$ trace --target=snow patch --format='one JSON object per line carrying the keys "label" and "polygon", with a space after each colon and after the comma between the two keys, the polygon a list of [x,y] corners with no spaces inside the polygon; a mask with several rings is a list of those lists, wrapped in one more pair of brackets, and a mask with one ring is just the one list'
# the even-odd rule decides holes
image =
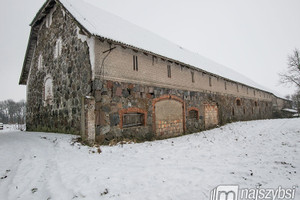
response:
{"label": "snow patch", "polygon": [[204,200],[209,199],[210,191],[220,184],[237,184],[242,188],[253,188],[257,186],[264,188],[277,188],[281,186],[285,188],[296,186],[296,197],[300,196],[299,182],[300,178],[299,141],[300,119],[291,119],[264,120],[234,123],[207,131],[175,138],[134,144],[121,144],[114,146],[101,146],[100,154],[97,148],[92,148],[76,143],[74,139],[79,136],[63,134],[12,131],[8,132],[0,132],[0,199],[10,200],[21,199],[39,200],[44,199],[87,199],[91,200],[98,199],[130,200],[135,199],[151,199],[168,200],[197,199]]}
{"label": "snow patch", "polygon": [[293,113],[297,113],[298,111],[294,109],[286,108],[285,108],[281,110]]}

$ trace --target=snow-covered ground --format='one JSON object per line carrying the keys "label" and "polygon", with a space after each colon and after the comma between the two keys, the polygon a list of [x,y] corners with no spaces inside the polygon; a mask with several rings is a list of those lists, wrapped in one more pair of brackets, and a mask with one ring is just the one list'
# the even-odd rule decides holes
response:
{"label": "snow-covered ground", "polygon": [[237,184],[243,188],[253,188],[257,186],[264,188],[278,188],[278,186],[289,188],[296,186],[296,199],[300,199],[299,176],[300,158],[300,119],[277,119],[234,123],[212,130],[171,139],[135,144],[118,145],[111,147],[102,145],[100,154],[96,152],[96,148],[85,147],[77,143],[72,145],[72,140],[76,136],[60,134],[24,132],[8,130],[0,131],[0,200],[7,200],[23,199],[35,200],[108,199],[134,200],[149,199],[208,200],[212,189],[221,184]]}

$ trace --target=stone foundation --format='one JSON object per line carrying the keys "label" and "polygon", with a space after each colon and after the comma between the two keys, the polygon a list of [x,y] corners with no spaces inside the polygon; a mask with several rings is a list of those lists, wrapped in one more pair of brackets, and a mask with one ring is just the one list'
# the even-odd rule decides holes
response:
{"label": "stone foundation", "polygon": [[[107,143],[111,140],[134,139],[141,141],[172,137],[189,133],[197,132],[219,125],[234,121],[272,118],[272,108],[269,102],[259,101],[256,99],[250,99],[240,98],[237,104],[237,97],[228,95],[180,90],[156,87],[138,84],[125,83],[113,81],[104,81],[99,85],[100,80],[95,80],[99,87],[95,86],[96,116],[96,140],[101,143]],[[124,111],[136,113],[142,113],[146,114],[145,123],[139,126],[126,128],[122,127],[122,117],[121,113]]]}

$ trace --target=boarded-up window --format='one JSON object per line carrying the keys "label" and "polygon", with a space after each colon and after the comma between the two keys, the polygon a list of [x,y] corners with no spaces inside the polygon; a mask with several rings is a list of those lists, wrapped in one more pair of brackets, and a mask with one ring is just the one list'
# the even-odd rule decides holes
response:
{"label": "boarded-up window", "polygon": [[188,118],[191,119],[197,119],[198,121],[198,115],[199,117],[198,112],[197,110],[190,110],[188,114]]}
{"label": "boarded-up window", "polygon": [[168,64],[167,69],[168,78],[171,78],[171,66],[169,65]]}
{"label": "boarded-up window", "polygon": [[144,125],[144,114],[142,113],[127,113],[123,115],[123,126],[124,128],[129,127],[141,126]]}

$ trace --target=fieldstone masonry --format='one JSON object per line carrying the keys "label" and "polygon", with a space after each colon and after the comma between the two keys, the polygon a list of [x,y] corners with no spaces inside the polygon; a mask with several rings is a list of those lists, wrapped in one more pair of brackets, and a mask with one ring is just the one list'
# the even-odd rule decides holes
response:
{"label": "fieldstone masonry", "polygon": [[[46,24],[46,17],[40,24],[38,35],[38,42],[33,56],[29,78],[27,83],[28,87],[27,92],[27,106],[26,123],[28,131],[40,131],[59,132],[76,134],[80,134],[81,106],[81,98],[91,94],[91,69],[88,45],[80,40],[77,35],[78,27],[70,16],[66,14],[60,6],[56,5],[53,9],[52,24]],[[53,79],[53,98],[51,104],[45,104],[44,91],[44,80],[49,74]],[[55,52],[56,42],[61,37],[61,55],[55,58]],[[40,54],[43,58],[42,67],[38,68]]]}
{"label": "fieldstone masonry", "polygon": [[[144,85],[104,80],[101,89],[95,90],[96,96],[96,140],[101,143],[107,143],[112,139],[121,140],[125,138],[130,139],[134,139],[141,141],[157,139],[176,136],[199,131],[219,125],[238,120],[249,120],[267,118],[272,118],[272,109],[267,102],[259,101],[260,109],[255,106],[256,99],[245,99],[241,98],[241,104],[236,106],[236,97],[230,95],[226,96],[217,94],[169,89]],[[147,116],[146,123],[141,126],[126,128],[120,126],[121,120],[119,112],[124,109],[134,112],[147,112]],[[189,110],[196,110],[199,116],[195,119],[190,119],[187,114]],[[165,120],[155,119],[160,115],[167,115],[166,120],[169,117],[170,121]],[[169,110],[157,115],[160,111],[165,109]],[[178,103],[174,103],[174,99],[176,99]],[[231,113],[234,108],[235,114]],[[170,106],[173,102],[175,106]],[[165,108],[160,108],[160,104]],[[183,108],[183,113],[179,110]]]}
{"label": "fieldstone masonry", "polygon": [[280,109],[286,105],[286,100],[275,97],[272,93],[248,86],[202,70],[182,63],[115,41],[96,36],[91,36],[85,28],[79,24],[65,8],[57,1],[49,0],[37,17],[32,29],[33,33],[30,37],[29,50],[26,56],[21,77],[20,84],[27,84],[27,107],[26,122],[28,131],[44,131],[80,134],[90,143],[94,143],[94,138],[98,143],[107,144],[112,140],[119,141],[125,139],[142,141],[166,138],[196,132],[235,121],[272,118],[273,105]]}

